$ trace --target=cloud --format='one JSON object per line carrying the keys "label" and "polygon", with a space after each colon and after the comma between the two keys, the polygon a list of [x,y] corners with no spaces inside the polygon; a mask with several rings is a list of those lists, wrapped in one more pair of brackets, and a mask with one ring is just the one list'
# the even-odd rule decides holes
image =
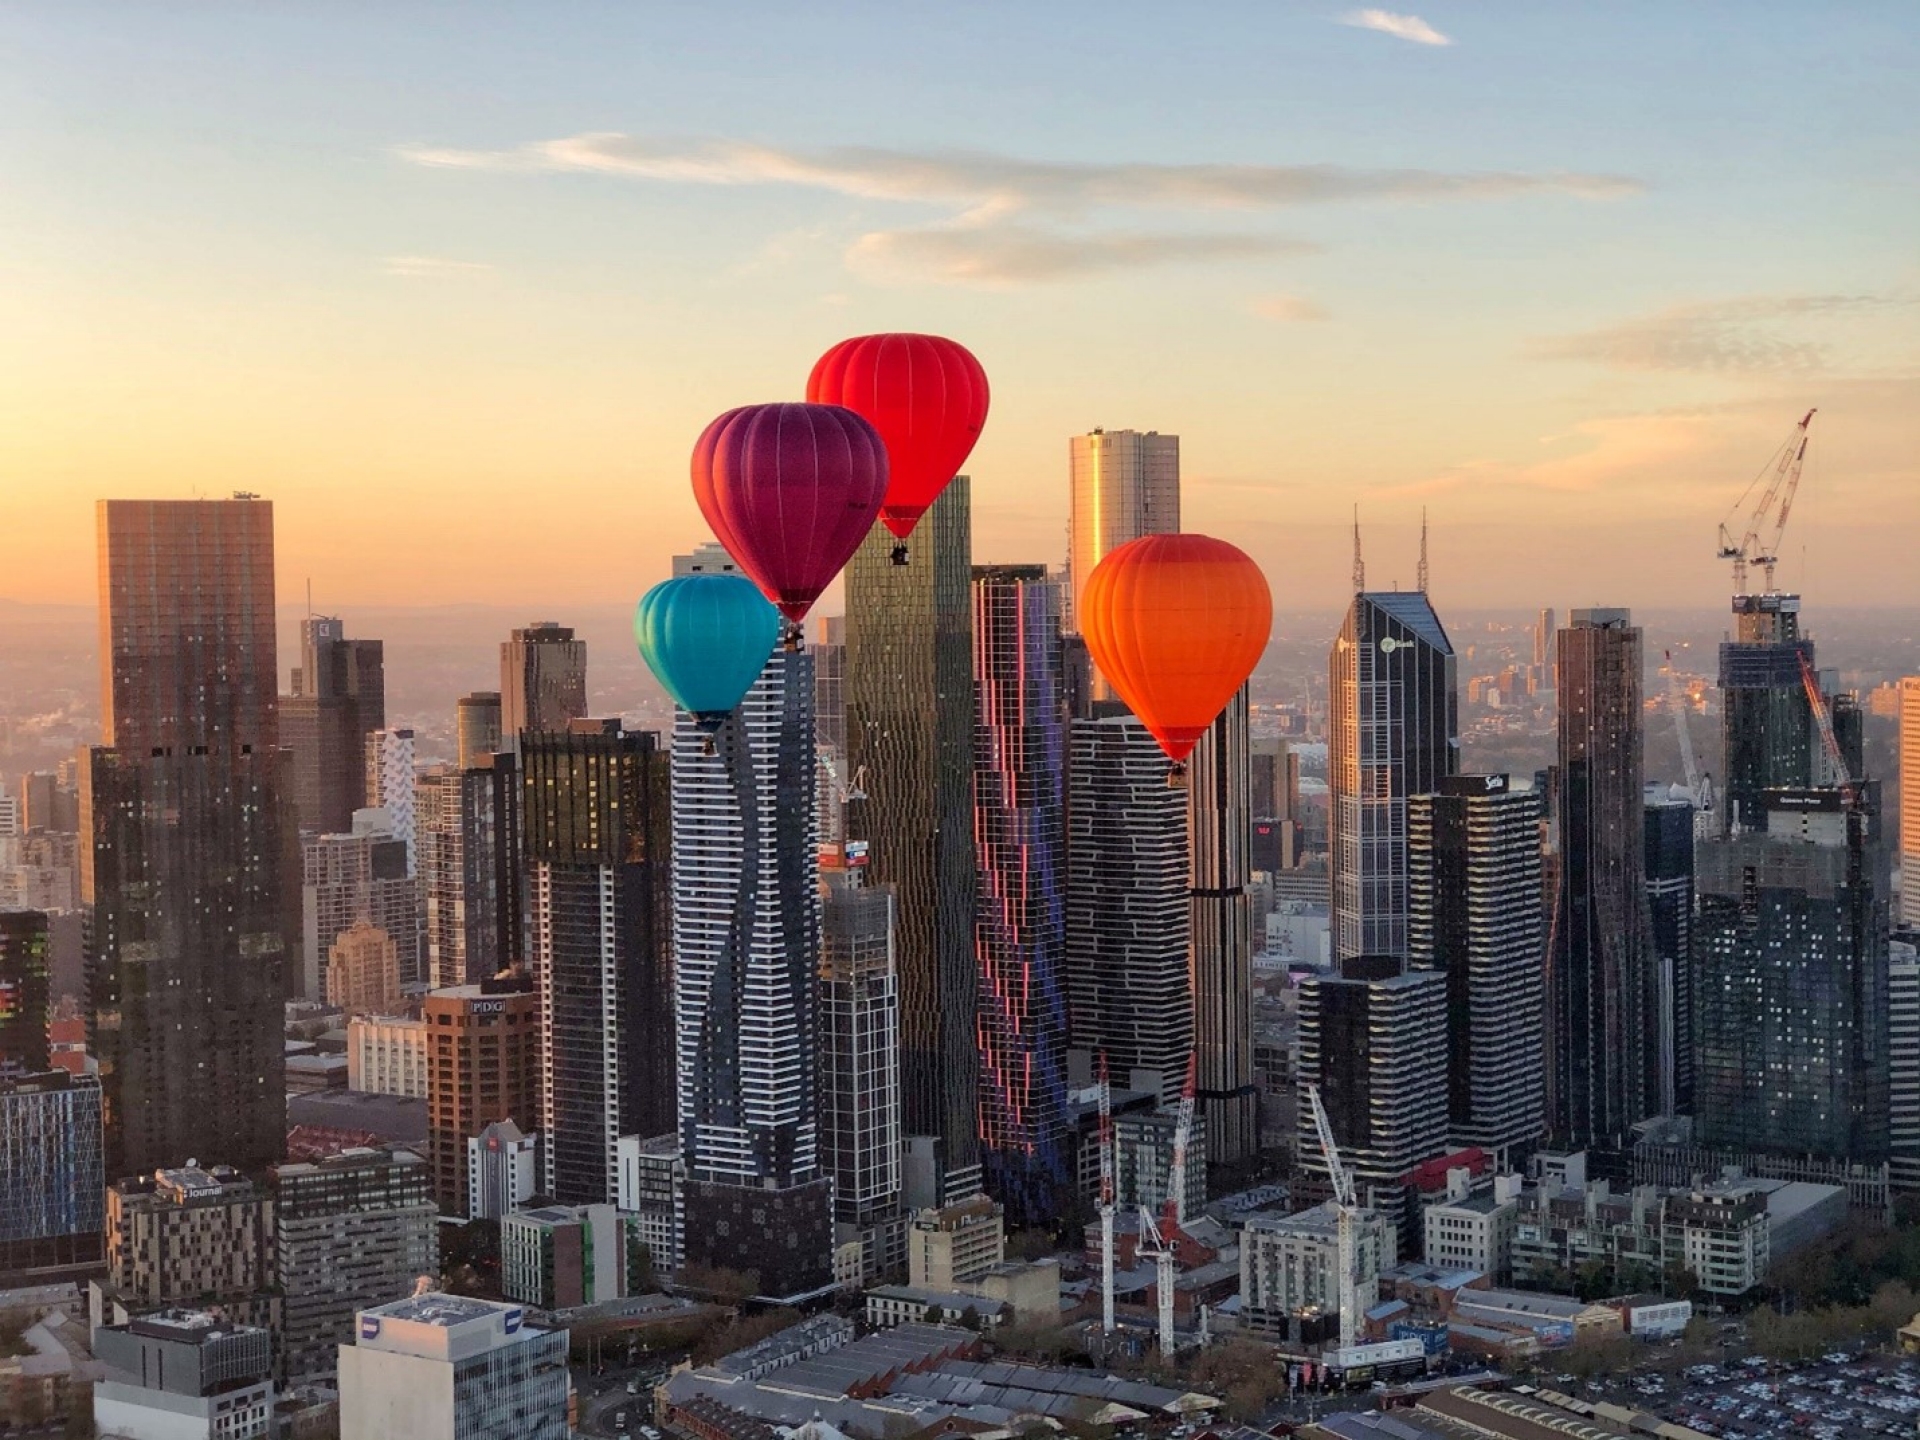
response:
{"label": "cloud", "polygon": [[721,186],[784,184],[862,198],[960,206],[982,220],[1024,208],[1074,214],[1094,207],[1202,210],[1257,210],[1354,200],[1419,201],[1497,199],[1553,192],[1593,201],[1635,194],[1642,186],[1628,177],[1581,172],[1455,172],[1406,168],[1376,169],[1327,165],[1039,161],[973,151],[910,152],[863,146],[803,150],[721,139],[673,140],[594,132],[497,151],[402,146],[400,157],[423,167],[591,173],[660,181]]}
{"label": "cloud", "polygon": [[391,276],[414,278],[445,278],[470,277],[495,273],[495,267],[487,263],[418,255],[386,256],[381,262],[381,272]]}
{"label": "cloud", "polygon": [[1316,302],[1293,295],[1277,294],[1259,298],[1253,301],[1250,308],[1255,315],[1281,323],[1316,322],[1331,319],[1330,312]]}
{"label": "cloud", "polygon": [[850,266],[878,278],[930,278],[949,282],[1001,286],[1072,279],[1181,262],[1254,259],[1311,252],[1318,247],[1285,237],[1229,234],[1132,232],[1072,234],[1015,224],[937,226],[872,232],[859,238],[847,253]]}
{"label": "cloud", "polygon": [[1407,41],[1428,46],[1449,46],[1454,42],[1419,16],[1400,14],[1370,7],[1340,16],[1340,24],[1376,31]]}
{"label": "cloud", "polygon": [[[1529,350],[1536,358],[1592,362],[1623,370],[1744,374],[1812,372],[1826,367],[1828,345],[1808,335],[1806,326],[1815,318],[1908,303],[1901,297],[1866,295],[1805,295],[1801,296],[1757,296],[1678,305],[1600,329],[1534,341]],[[1784,335],[1775,322],[1799,322]]]}

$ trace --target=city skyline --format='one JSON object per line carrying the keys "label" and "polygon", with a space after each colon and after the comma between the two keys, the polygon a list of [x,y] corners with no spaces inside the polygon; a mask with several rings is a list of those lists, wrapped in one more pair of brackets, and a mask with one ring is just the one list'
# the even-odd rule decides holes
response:
{"label": "city skyline", "polygon": [[[5,584],[10,598],[83,599],[91,498],[267,490],[281,513],[281,600],[313,581],[327,607],[462,600],[485,554],[488,593],[542,607],[630,597],[704,535],[682,481],[693,436],[730,404],[799,394],[810,362],[840,335],[911,325],[961,337],[995,376],[995,403],[975,458],[978,559],[1056,563],[1066,549],[1065,438],[1102,424],[1181,434],[1189,526],[1234,535],[1269,570],[1283,611],[1338,583],[1337,531],[1356,501],[1368,525],[1408,530],[1431,507],[1436,567],[1461,605],[1623,598],[1639,606],[1710,602],[1712,528],[1797,414],[1818,403],[1825,432],[1783,579],[1825,607],[1902,599],[1900,536],[1920,520],[1912,477],[1914,187],[1892,184],[1914,133],[1893,83],[1914,43],[1889,6],[1849,7],[1810,27],[1784,5],[1503,14],[1451,9],[1424,17],[1451,45],[1413,43],[1302,5],[1229,8],[1235,46],[1195,45],[1164,14],[1013,10],[909,44],[916,19],[847,4],[805,19],[750,5],[718,45],[705,16],[592,8],[596,23],[559,35],[531,8],[500,13],[487,31],[368,15],[168,16],[109,6],[110,27],[47,11],[10,13],[0,34],[20,63],[0,112],[27,140],[3,173],[34,222],[11,245],[18,358],[0,366],[21,418],[1,444],[0,529],[39,536]],[[516,496],[560,484],[595,526],[524,526],[504,552],[490,538]],[[1554,544],[1576,522],[1596,543]]]}

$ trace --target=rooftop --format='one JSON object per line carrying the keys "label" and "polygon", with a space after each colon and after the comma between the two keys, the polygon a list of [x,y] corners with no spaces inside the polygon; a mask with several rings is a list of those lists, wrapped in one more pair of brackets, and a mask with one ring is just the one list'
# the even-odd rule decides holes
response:
{"label": "rooftop", "polygon": [[516,1308],[496,1303],[434,1292],[430,1292],[368,1309],[365,1313],[446,1328],[485,1318],[502,1310]]}

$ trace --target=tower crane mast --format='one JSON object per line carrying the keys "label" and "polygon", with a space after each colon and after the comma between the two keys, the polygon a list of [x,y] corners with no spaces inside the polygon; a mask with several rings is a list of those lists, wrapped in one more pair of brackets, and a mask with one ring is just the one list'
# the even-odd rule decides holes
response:
{"label": "tower crane mast", "polygon": [[1103,1050],[1099,1055],[1097,1077],[1098,1109],[1098,1136],[1100,1171],[1099,1211],[1101,1231],[1102,1297],[1102,1334],[1111,1335],[1115,1328],[1114,1254],[1115,1250],[1115,1169],[1110,1083],[1106,1056]]}
{"label": "tower crane mast", "polygon": [[1333,1187],[1337,1227],[1338,1299],[1341,1350],[1351,1349],[1356,1344],[1358,1327],[1358,1299],[1355,1226],[1357,1217],[1356,1193],[1352,1174],[1342,1160],[1317,1086],[1308,1085],[1307,1093],[1318,1139]]}

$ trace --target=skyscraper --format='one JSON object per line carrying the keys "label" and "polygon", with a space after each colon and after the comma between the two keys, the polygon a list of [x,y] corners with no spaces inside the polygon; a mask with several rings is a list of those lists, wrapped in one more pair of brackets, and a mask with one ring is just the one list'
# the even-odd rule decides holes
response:
{"label": "skyscraper", "polygon": [[868,844],[868,881],[896,892],[896,949],[901,1001],[901,1080],[906,1134],[937,1140],[935,1203],[963,1198],[978,1190],[976,1014],[978,985],[973,943],[975,860],[972,829],[973,714],[969,481],[963,475],[954,479],[919,521],[909,565],[893,564],[894,538],[880,526],[866,538],[845,571],[847,604],[845,689],[848,775],[862,774],[864,798],[848,804],[848,835]]}
{"label": "skyscraper", "polygon": [[1658,1065],[1662,1079],[1661,1114],[1693,1114],[1692,978],[1693,974],[1694,856],[1695,807],[1690,796],[1671,793],[1668,787],[1650,783],[1644,805],[1644,860],[1654,962],[1655,1005],[1659,1022]]}
{"label": "skyscraper", "polygon": [[1920,949],[1911,938],[1891,940],[1888,973],[1889,1098],[1889,1181],[1896,1192],[1913,1193],[1920,1191]]}
{"label": "skyscraper", "polygon": [[902,1159],[898,1037],[899,1003],[893,944],[893,897],[889,890],[861,886],[859,870],[827,868],[823,872],[822,941],[819,984],[821,1133],[822,1161],[833,1178],[836,1231],[842,1239],[857,1235],[863,1246],[863,1273],[871,1276],[904,1263],[904,1220],[901,1213]]}
{"label": "skyscraper", "polygon": [[679,1127],[687,1169],[685,1251],[688,1263],[753,1272],[761,1295],[781,1297],[810,1293],[832,1282],[831,1178],[820,1163],[818,1051],[820,904],[816,875],[814,680],[810,658],[803,650],[777,649],[740,705],[710,738],[684,712],[677,717],[672,756],[672,924],[676,973]]}
{"label": "skyscraper", "polygon": [[511,1120],[527,1131],[542,1122],[541,1000],[530,977],[510,976],[434,990],[423,1001],[427,1040],[429,1151],[436,1200],[442,1213],[453,1216],[474,1215],[477,1201],[470,1193],[470,1140],[494,1123]]}
{"label": "skyscraper", "polygon": [[499,692],[475,691],[463,696],[457,701],[457,767],[463,770],[479,767],[502,748],[502,700]]}
{"label": "skyscraper", "polygon": [[617,1185],[617,1140],[624,1135],[653,1135],[673,1127],[674,966],[669,917],[671,890],[668,762],[654,733],[625,731],[618,720],[574,720],[566,731],[524,731],[520,755],[524,844],[533,968],[542,996],[546,1067],[542,1087],[548,1194],[565,1203],[609,1203]]}
{"label": "skyscraper", "polygon": [[52,1284],[97,1274],[103,1258],[105,1178],[102,1167],[103,1140],[100,1086],[96,1077],[53,1070],[29,1074],[0,1072],[0,1290]]}
{"label": "skyscraper", "polygon": [[90,971],[89,1049],[99,1060],[107,1115],[110,1175],[145,1172],[207,1155],[258,1168],[283,1154],[282,1011],[287,968],[298,936],[296,826],[283,798],[284,761],[278,746],[271,502],[250,497],[213,501],[101,501],[99,517],[104,744],[90,754],[85,799],[84,888],[94,916]]}
{"label": "skyscraper", "polygon": [[365,735],[386,725],[383,643],[376,639],[347,640],[339,617],[309,615],[301,623],[301,657],[291,676],[291,693],[280,700],[280,739],[290,754],[290,795],[302,832],[333,834],[348,830],[353,812],[368,805],[364,759]]}
{"label": "skyscraper", "polygon": [[417,882],[409,875],[405,841],[393,830],[389,813],[382,809],[355,812],[350,833],[304,836],[302,842],[303,982],[301,992],[313,998],[325,998],[328,957],[338,936],[359,921],[377,926],[395,945],[399,981],[419,979],[419,894]]}
{"label": "skyscraper", "polygon": [[1109,551],[1142,536],[1177,532],[1181,529],[1179,437],[1152,432],[1095,430],[1070,440],[1070,597],[1066,625],[1076,632],[1085,585],[1094,568]]}
{"label": "skyscraper", "polygon": [[973,570],[975,707],[974,828],[978,858],[975,945],[979,969],[980,1133],[987,1186],[1015,1224],[1050,1224],[1063,1213],[1068,1197],[1065,940],[1067,715],[1060,624],[1060,590],[1041,566],[978,566]]}
{"label": "skyscraper", "polygon": [[1875,809],[1877,787],[1867,784],[1857,805],[1840,787],[1765,791],[1763,830],[1750,809],[1742,833],[1702,842],[1697,851],[1695,1137],[1700,1145],[1873,1164],[1889,1155],[1888,857]]}
{"label": "skyscraper", "polygon": [[522,732],[565,732],[569,721],[587,716],[586,643],[576,639],[573,630],[548,620],[513,630],[509,640],[501,644],[500,728],[502,749],[517,751]]}
{"label": "skyscraper", "polygon": [[49,916],[40,910],[0,911],[0,1078],[42,1073],[49,1069],[50,931]]}
{"label": "skyscraper", "polygon": [[1511,1154],[1536,1142],[1544,1127],[1544,1089],[1541,1072],[1544,934],[1540,845],[1541,795],[1498,774],[1443,777],[1435,793],[1413,796],[1409,803],[1409,960],[1415,969],[1441,972],[1446,982],[1448,1130],[1452,1143]]}
{"label": "skyscraper", "polygon": [[842,846],[847,838],[845,793],[855,787],[854,777],[847,771],[845,674],[846,666],[845,618],[836,615],[819,620],[815,638],[808,646],[815,667],[817,748],[820,759],[820,772],[817,778],[820,838],[823,849],[830,851]]}
{"label": "skyscraper", "polygon": [[1725,776],[1721,810],[1730,826],[1758,830],[1766,829],[1765,794],[1768,789],[1802,787],[1819,783],[1814,771],[1818,739],[1805,690],[1804,669],[1813,667],[1814,644],[1800,635],[1800,595],[1772,592],[1733,596],[1734,638],[1720,645],[1720,669]]}
{"label": "skyscraper", "polygon": [[392,833],[404,841],[408,876],[417,874],[417,831],[415,807],[415,758],[414,731],[406,728],[383,728],[367,735],[366,765],[368,806],[384,809],[388,813]]}
{"label": "skyscraper", "polygon": [[419,860],[419,887],[424,900],[425,971],[435,989],[487,980],[520,957],[521,883],[518,772],[513,754],[481,755],[482,763],[470,768],[435,766],[417,776],[415,788]]}
{"label": "skyscraper", "polygon": [[1552,689],[1555,661],[1556,614],[1553,607],[1543,607],[1539,613],[1533,636],[1533,663],[1537,683]]}
{"label": "skyscraper", "polygon": [[[1407,1172],[1446,1149],[1448,1126],[1447,984],[1444,976],[1430,971],[1406,971],[1399,956],[1343,958],[1334,974],[1309,976],[1300,984],[1300,1081],[1318,1085],[1343,1160],[1352,1170],[1363,1198],[1371,1186],[1378,1206],[1400,1223],[1403,1242],[1410,1241],[1412,1225],[1405,1208]],[[1307,1172],[1325,1177],[1326,1170],[1309,1106],[1300,1106],[1298,1151]]]}
{"label": "skyscraper", "polygon": [[1407,955],[1407,805],[1410,796],[1435,792],[1441,779],[1458,771],[1459,741],[1455,660],[1452,644],[1424,592],[1357,593],[1330,655],[1328,761],[1333,952],[1337,958],[1361,955]]}
{"label": "skyscraper", "polygon": [[1906,927],[1920,930],[1920,676],[1907,676],[1899,681],[1898,753],[1900,769],[1899,795],[1901,900],[1902,918]]}
{"label": "skyscraper", "polygon": [[1210,1165],[1234,1164],[1249,1157],[1258,1147],[1257,1097],[1253,1071],[1250,868],[1248,691],[1244,684],[1191,753],[1188,788],[1189,886],[1189,936],[1198,1101],[1206,1118],[1206,1159]]}
{"label": "skyscraper", "polygon": [[402,1004],[399,961],[395,944],[388,931],[361,919],[339,933],[328,950],[326,989],[329,1002],[342,1008],[349,1016],[398,1014]]}
{"label": "skyscraper", "polygon": [[1186,795],[1166,784],[1166,757],[1146,728],[1117,702],[1105,702],[1104,713],[1072,722],[1068,804],[1066,961],[1072,1047],[1086,1053],[1087,1069],[1103,1053],[1116,1084],[1153,1090],[1165,1105],[1177,1099],[1194,1043],[1193,997],[1188,956],[1189,916]]}
{"label": "skyscraper", "polygon": [[1559,719],[1550,821],[1557,835],[1556,892],[1548,949],[1547,1058],[1549,1132],[1572,1147],[1618,1148],[1627,1144],[1632,1126],[1659,1108],[1661,1087],[1657,1066],[1658,1014],[1644,862],[1641,635],[1625,609],[1577,609],[1557,637]]}

